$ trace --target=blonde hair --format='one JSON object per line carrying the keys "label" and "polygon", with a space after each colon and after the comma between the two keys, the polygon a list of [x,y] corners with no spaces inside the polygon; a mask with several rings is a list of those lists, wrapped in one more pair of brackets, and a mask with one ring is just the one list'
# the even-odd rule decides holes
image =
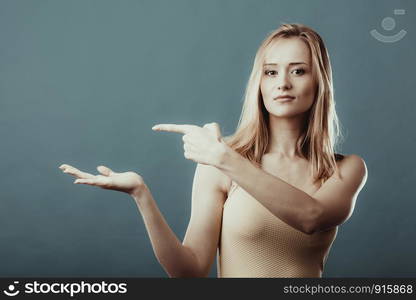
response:
{"label": "blonde hair", "polygon": [[302,132],[297,142],[296,150],[297,154],[311,162],[311,172],[315,182],[319,180],[321,184],[337,170],[336,160],[343,157],[334,153],[334,149],[341,135],[339,122],[335,109],[335,102],[333,96],[332,73],[329,56],[323,41],[319,34],[307,26],[299,24],[282,24],[280,27],[270,33],[261,44],[255,56],[253,68],[246,87],[243,106],[237,128],[233,135],[225,137],[224,141],[233,149],[259,167],[261,166],[261,159],[267,148],[269,142],[268,113],[263,103],[260,85],[266,49],[275,39],[296,37],[304,41],[310,48],[312,60],[312,69],[317,82],[317,89],[314,102],[308,112]]}

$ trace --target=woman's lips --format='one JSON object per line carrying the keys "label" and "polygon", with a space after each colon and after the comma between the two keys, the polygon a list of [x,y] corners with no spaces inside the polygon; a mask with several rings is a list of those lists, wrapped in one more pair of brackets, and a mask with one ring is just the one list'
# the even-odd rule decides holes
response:
{"label": "woman's lips", "polygon": [[291,97],[290,96],[286,97],[280,97],[274,98],[275,101],[282,102],[286,102],[291,101],[295,99],[295,97]]}

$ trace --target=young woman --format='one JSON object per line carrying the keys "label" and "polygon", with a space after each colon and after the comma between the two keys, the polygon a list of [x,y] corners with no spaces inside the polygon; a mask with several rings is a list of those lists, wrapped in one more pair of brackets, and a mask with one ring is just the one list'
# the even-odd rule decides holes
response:
{"label": "young woman", "polygon": [[75,183],[92,185],[128,193],[133,197],[142,216],[157,259],[170,277],[204,277],[208,275],[218,249],[218,277],[321,277],[330,248],[337,234],[337,228],[351,216],[359,192],[366,182],[367,168],[362,158],[355,154],[343,155],[333,153],[339,130],[333,95],[331,68],[328,53],[320,36],[310,28],[299,24],[283,24],[266,38],[258,49],[247,87],[241,117],[236,131],[233,135],[223,138],[217,123],[206,124],[202,127],[191,125],[162,124],[154,126],[153,130],[183,133],[185,158],[198,162],[193,183],[191,216],[184,240],[180,242],[163,217],[142,177],[134,172],[117,173],[104,166],[98,166],[99,175],[92,175],[65,164],[60,167],[63,171],[76,177]]}

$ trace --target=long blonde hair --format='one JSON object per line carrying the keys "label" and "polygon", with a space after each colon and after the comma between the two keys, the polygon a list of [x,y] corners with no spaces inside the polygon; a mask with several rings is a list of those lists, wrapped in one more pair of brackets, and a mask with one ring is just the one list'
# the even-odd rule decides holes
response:
{"label": "long blonde hair", "polygon": [[255,56],[253,68],[246,87],[243,106],[237,128],[233,135],[224,137],[224,141],[233,149],[259,167],[261,166],[261,159],[266,151],[269,142],[268,113],[263,103],[260,85],[266,50],[271,42],[279,38],[287,38],[296,37],[306,42],[311,52],[312,62],[312,67],[318,86],[314,102],[307,114],[306,123],[297,142],[296,150],[297,154],[311,162],[311,173],[315,181],[322,183],[338,170],[336,160],[343,156],[335,154],[334,149],[341,135],[340,127],[335,108],[335,102],[333,96],[332,72],[328,53],[321,37],[313,29],[301,24],[282,24],[280,27],[270,33],[261,44]]}

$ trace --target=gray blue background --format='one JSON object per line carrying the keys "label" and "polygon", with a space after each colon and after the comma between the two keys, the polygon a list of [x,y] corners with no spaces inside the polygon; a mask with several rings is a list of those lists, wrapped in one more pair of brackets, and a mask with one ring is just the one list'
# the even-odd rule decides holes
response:
{"label": "gray blue background", "polygon": [[[318,31],[326,42],[332,61],[337,109],[346,139],[337,151],[347,154],[356,153],[365,159],[369,173],[368,180],[357,201],[354,214],[340,229],[327,261],[324,277],[412,277],[416,275],[415,163],[415,44],[416,1],[306,1],[226,0],[68,1],[24,1],[0,0],[0,276],[81,276],[168,277],[155,258],[140,214],[133,200],[126,194],[83,185],[72,185],[73,179],[58,169],[59,164],[67,163],[96,174],[96,166],[103,164],[117,171],[133,170],[143,176],[167,221],[182,241],[189,220],[191,205],[191,192],[195,163],[184,158],[181,136],[177,134],[153,132],[151,126],[158,123],[186,123],[199,125],[218,121],[225,136],[234,132],[241,111],[243,94],[258,46],[268,33],[284,22],[304,23]],[[389,36],[404,28],[408,34],[400,41],[390,44],[377,41],[368,32],[373,29]],[[393,17],[397,24],[395,30],[387,31],[380,26],[384,17]],[[406,9],[404,16],[394,16],[393,9]],[[215,262],[209,276],[216,277]]]}

